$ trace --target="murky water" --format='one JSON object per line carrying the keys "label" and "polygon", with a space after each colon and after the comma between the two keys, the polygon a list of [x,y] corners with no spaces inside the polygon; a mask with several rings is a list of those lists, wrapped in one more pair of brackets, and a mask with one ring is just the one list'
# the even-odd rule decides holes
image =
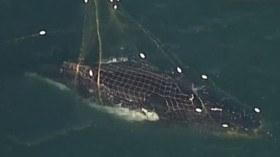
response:
{"label": "murky water", "polygon": [[[256,0],[252,1],[235,0],[213,1],[186,1],[179,2],[167,1],[154,1],[145,2],[138,0],[122,0],[118,7],[124,10],[123,15],[108,11],[106,6],[100,5],[100,30],[104,47],[103,52],[103,57],[118,56],[132,52],[145,52],[151,62],[160,68],[170,70],[175,65],[179,65],[187,69],[194,69],[197,73],[205,74],[214,81],[216,85],[250,106],[260,108],[267,128],[272,135],[255,139],[228,138],[196,132],[171,125],[148,122],[129,122],[91,107],[73,92],[48,80],[44,77],[29,76],[27,72],[34,72],[44,75],[48,75],[43,70],[45,65],[56,65],[65,60],[80,58],[85,61],[98,60],[98,43],[96,31],[96,9],[88,10],[82,0],[54,1],[32,0],[27,2],[12,0],[0,1],[1,23],[0,69],[1,73],[0,81],[0,152],[1,156],[154,156],[219,156],[277,156],[279,152],[279,132],[278,95],[280,91],[279,54],[280,29],[279,25],[280,3],[275,1]],[[40,30],[47,30],[46,36],[37,35]]]}

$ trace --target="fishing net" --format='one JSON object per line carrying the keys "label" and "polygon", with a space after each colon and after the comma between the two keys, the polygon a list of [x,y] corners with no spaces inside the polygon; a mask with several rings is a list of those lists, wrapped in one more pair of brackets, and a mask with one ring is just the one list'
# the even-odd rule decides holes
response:
{"label": "fishing net", "polygon": [[[13,84],[3,89],[19,89],[23,92],[17,100],[24,104],[30,104],[30,106],[16,115],[3,114],[3,119],[9,119],[11,124],[7,127],[3,128],[3,136],[10,142],[31,146],[40,144],[46,141],[54,139],[58,136],[66,135],[74,131],[79,131],[94,125],[106,130],[106,121],[110,125],[110,119],[95,110],[89,110],[88,105],[98,109],[98,105],[80,99],[76,100],[74,94],[79,89],[78,78],[74,75],[74,80],[64,83],[68,86],[71,81],[74,93],[68,93],[60,94],[52,86],[58,87],[59,90],[66,91],[70,90],[64,85],[54,81],[59,75],[53,75],[52,72],[59,72],[59,68],[51,68],[59,66],[65,61],[70,61],[78,65],[95,65],[97,69],[96,88],[101,88],[96,95],[96,102],[104,106],[109,105],[114,101],[108,101],[108,94],[112,94],[122,85],[135,88],[133,93],[125,96],[128,92],[119,93],[117,98],[113,99],[117,103],[123,101],[126,96],[138,101],[138,104],[145,105],[143,100],[156,103],[165,103],[161,95],[151,95],[151,92],[145,89],[147,86],[151,89],[163,91],[163,88],[172,88],[164,83],[169,83],[176,87],[175,81],[167,80],[161,84],[154,84],[154,81],[161,81],[162,78],[169,76],[162,73],[158,74],[158,67],[169,70],[174,68],[176,55],[171,51],[165,48],[166,46],[137,20],[132,17],[126,10],[122,2],[116,1],[112,2],[104,0],[91,0],[86,3],[80,2],[81,9],[83,14],[71,28],[63,30],[54,30],[42,27],[36,28],[38,32],[28,35],[24,32],[19,32],[24,35],[8,41],[3,49],[8,56],[14,55],[21,60],[13,59],[9,64],[23,66],[20,72],[24,74],[23,80],[15,80]],[[130,74],[133,69],[128,69],[122,72],[116,80],[121,81],[124,77],[133,76],[137,73],[140,77],[130,78],[130,82],[122,81],[122,84],[113,84],[113,78],[102,72],[109,70],[117,71],[112,64],[104,64],[116,61],[125,66],[130,67],[130,65],[123,64],[129,57],[136,61],[133,66],[137,70]],[[2,100],[4,104],[10,100],[9,104],[16,104],[11,107],[18,108],[23,108],[10,96],[18,94],[8,91],[3,94],[8,96]],[[102,110],[123,115],[128,111],[123,108],[121,111],[107,108],[102,108]],[[100,86],[104,81],[113,86],[110,91],[104,89]],[[151,65],[139,57],[139,53],[145,54],[148,61],[157,67]],[[17,76],[21,76],[16,72],[17,67],[13,71],[3,68],[8,72]],[[138,120],[144,117],[138,113],[134,113]],[[176,109],[175,104],[169,105],[170,109]],[[36,104],[31,103],[29,99],[33,97]],[[129,102],[123,102],[123,106],[128,106]],[[143,91],[136,93],[138,89],[144,89]],[[149,81],[146,83],[139,83],[145,80]],[[135,106],[131,106],[132,110],[136,108],[136,103]],[[8,105],[3,111],[9,110]],[[8,60],[1,58],[6,63]],[[75,69],[78,74],[80,69]],[[56,95],[60,99],[55,99]],[[151,69],[154,74],[150,73]],[[118,6],[117,10],[114,6]],[[166,110],[163,108],[158,110]],[[35,118],[30,115],[37,116]],[[41,92],[34,92],[37,90]],[[140,95],[144,97],[137,97]]]}
{"label": "fishing net", "polygon": [[[64,80],[67,80],[66,85],[70,84],[74,93],[77,91],[81,93],[83,98],[87,98],[85,104],[99,108],[99,106],[113,106],[116,108],[128,108],[134,110],[139,110],[146,114],[149,112],[157,112],[160,119],[170,120],[175,123],[175,122],[207,124],[224,131],[229,130],[237,124],[244,124],[243,126],[259,125],[259,118],[254,115],[255,113],[247,112],[248,108],[243,105],[235,105],[240,104],[238,100],[222,91],[205,75],[201,75],[182,62],[173,50],[147,29],[144,20],[138,17],[137,19],[125,10],[125,3],[115,0],[111,1],[101,0],[85,0],[82,5],[83,15],[78,28],[81,28],[81,33],[75,37],[75,44],[71,45],[66,54],[58,54],[48,53],[43,55],[58,56],[55,58],[48,58],[42,61],[52,63],[56,66],[60,66],[65,61],[63,66],[72,67],[72,72],[70,78],[66,72]],[[17,124],[18,128],[23,128],[22,124],[27,124],[36,129],[24,130],[23,131],[12,128],[7,128],[5,132],[7,139],[19,144],[30,145],[36,145],[55,138],[58,136],[65,135],[72,131],[80,130],[97,125],[103,126],[101,130],[109,128],[103,124],[111,124],[109,119],[103,118],[108,116],[106,116],[75,104],[81,104],[80,98],[77,103],[73,93],[59,96],[64,99],[64,103],[58,102],[54,97],[48,99],[57,102],[53,105],[45,104],[44,117],[39,123],[31,123],[33,118]],[[32,64],[31,69],[35,69],[45,77],[33,73],[26,73],[26,77],[35,79],[37,82],[46,82],[55,86],[64,91],[69,89],[65,86],[54,82],[46,78],[51,75],[41,67],[42,60],[36,61],[38,68]],[[36,45],[39,40],[37,37],[47,37],[51,34],[60,34],[55,31],[51,32],[42,30],[35,34],[18,38],[12,42],[19,44],[23,40],[33,38],[32,44]],[[41,97],[45,97],[46,93],[35,92],[29,96],[27,91],[25,97],[32,97],[37,94]],[[52,112],[56,118],[55,122],[50,122],[49,116]],[[59,103],[63,104],[60,109],[58,113],[57,109]],[[55,93],[55,96],[59,95],[52,88],[50,93]],[[70,36],[66,36],[62,40],[68,41]],[[97,104],[88,103],[87,100],[97,102]],[[127,110],[123,109],[119,113],[124,114]],[[105,108],[102,109],[111,112],[116,112]],[[64,112],[67,107],[69,112]],[[28,81],[28,84],[36,84]],[[142,115],[138,119],[144,119]],[[73,42],[66,42],[67,45]],[[260,112],[257,107],[256,112]],[[57,78],[61,75],[55,75]],[[244,130],[249,128],[243,127]],[[25,41],[22,45],[26,45]]]}

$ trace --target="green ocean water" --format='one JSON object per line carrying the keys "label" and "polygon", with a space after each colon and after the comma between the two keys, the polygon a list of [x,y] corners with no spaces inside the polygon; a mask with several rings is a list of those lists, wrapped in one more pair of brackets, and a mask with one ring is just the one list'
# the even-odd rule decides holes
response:
{"label": "green ocean water", "polygon": [[[26,72],[46,73],[42,65],[55,65],[69,59],[78,58],[84,33],[90,33],[91,25],[83,25],[87,10],[81,0],[48,1],[38,0],[21,1],[17,0],[0,0],[0,65],[0,156],[89,156],[191,156],[195,157],[204,156],[250,156],[255,157],[278,156],[280,145],[280,120],[278,100],[280,91],[280,53],[280,2],[265,0],[191,0],[187,1],[155,0],[146,1],[136,0],[121,0],[120,7],[131,17],[160,40],[160,47],[166,49],[176,57],[167,60],[164,56],[149,50],[149,44],[143,44],[143,50],[155,65],[164,68],[172,62],[191,69],[195,69],[197,73],[206,74],[221,88],[248,105],[259,107],[267,128],[272,135],[255,139],[229,138],[219,137],[208,134],[196,132],[191,132],[185,129],[157,123],[137,122],[128,122],[90,107],[72,92],[58,88],[47,82],[44,77],[30,76]],[[108,33],[102,36],[102,40],[108,43],[117,36],[120,40],[112,42],[138,44],[145,43],[141,34],[132,31],[136,25],[123,19],[122,23],[114,31],[112,26],[101,25],[103,30],[120,33],[120,36]],[[47,36],[43,37],[33,35],[42,29],[48,30]],[[84,43],[91,44],[91,37],[86,37]],[[113,16],[108,15],[99,17],[103,19]],[[105,51],[104,56],[113,55]],[[96,53],[92,53],[88,57],[94,57]],[[105,6],[99,9],[107,9]]]}

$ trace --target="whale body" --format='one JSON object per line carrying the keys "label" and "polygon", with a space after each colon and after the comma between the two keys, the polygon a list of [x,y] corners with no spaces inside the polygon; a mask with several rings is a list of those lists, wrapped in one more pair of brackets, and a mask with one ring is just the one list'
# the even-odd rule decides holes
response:
{"label": "whale body", "polygon": [[126,108],[132,110],[141,112],[146,115],[152,115],[154,119],[171,123],[176,123],[185,125],[194,124],[205,124],[229,134],[252,135],[259,134],[262,127],[262,123],[260,113],[255,110],[251,107],[241,104],[222,92],[219,92],[212,87],[207,85],[196,86],[195,84],[188,80],[180,78],[161,72],[155,68],[151,68],[146,66],[138,66],[134,61],[126,61],[124,62],[115,62],[105,63],[100,65],[96,64],[89,65],[85,64],[80,64],[73,62],[64,62],[61,67],[61,74],[65,82],[72,82],[72,86],[78,91],[81,96],[96,102],[101,105]]}

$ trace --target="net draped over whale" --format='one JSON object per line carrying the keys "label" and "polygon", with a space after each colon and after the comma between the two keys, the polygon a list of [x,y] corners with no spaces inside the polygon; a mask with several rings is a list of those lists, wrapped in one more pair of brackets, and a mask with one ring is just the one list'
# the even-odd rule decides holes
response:
{"label": "net draped over whale", "polygon": [[[66,79],[71,78],[81,95],[97,102],[101,105],[107,105],[115,107],[125,107],[133,110],[154,112],[158,115],[160,120],[172,121],[176,123],[195,124],[205,124],[219,128],[224,128],[233,131],[239,131],[243,133],[252,132],[261,126],[260,117],[258,113],[252,111],[252,108],[243,105],[229,95],[219,90],[206,80],[203,81],[199,84],[195,84],[189,80],[170,73],[163,73],[153,67],[145,66],[141,62],[129,61],[124,62],[110,63],[102,63],[101,66],[95,65],[78,64],[73,62],[64,62],[63,66],[63,74]],[[77,67],[80,70],[76,71]]]}
{"label": "net draped over whale", "polygon": [[[166,74],[161,74],[149,69],[142,68],[138,68],[135,66],[128,65],[120,63],[116,63],[112,64],[105,64],[101,66],[100,76],[100,91],[104,97],[101,97],[108,101],[112,104],[119,104],[119,103],[123,106],[133,109],[137,109],[142,107],[150,110],[154,110],[157,112],[162,112],[164,116],[173,118],[177,119],[188,120],[191,116],[189,112],[194,111],[197,106],[194,105],[193,101],[199,101],[196,99],[194,99],[194,93],[190,91],[188,93],[184,93],[178,85],[176,80],[170,76]],[[93,78],[96,83],[97,79],[97,75],[94,75]],[[97,71],[97,69],[92,69],[92,71]],[[202,106],[201,102],[199,106]],[[190,115],[186,115],[187,112]]]}
{"label": "net draped over whale", "polygon": [[[192,76],[195,72],[190,72],[190,69],[186,69],[187,65],[181,61],[175,52],[149,31],[122,8],[119,1],[103,1],[93,0],[87,2],[85,6],[86,10],[84,21],[84,27],[82,35],[82,41],[78,59],[67,61],[63,64],[64,76],[67,80],[74,82],[75,89],[78,89],[83,97],[90,98],[101,105],[120,106],[135,110],[156,112],[160,119],[169,120],[175,122],[206,124],[215,128],[222,128],[226,131],[235,131],[245,133],[250,132],[254,132],[262,127],[259,111],[243,104],[233,97],[219,89],[210,79],[202,80],[199,75]],[[147,52],[149,59],[149,63],[156,63],[157,65],[147,66],[140,61],[131,60],[118,62],[103,62],[105,58],[127,56],[131,53]],[[179,77],[165,72],[166,67],[180,67],[187,72]],[[160,70],[152,66],[160,67],[159,65],[163,65]],[[204,79],[208,76],[203,76]]]}

